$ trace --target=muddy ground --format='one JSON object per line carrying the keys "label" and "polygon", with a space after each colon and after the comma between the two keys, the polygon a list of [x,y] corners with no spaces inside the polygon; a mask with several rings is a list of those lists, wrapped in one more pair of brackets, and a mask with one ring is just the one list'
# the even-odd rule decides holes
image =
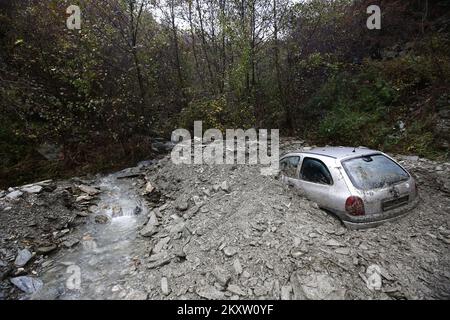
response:
{"label": "muddy ground", "polygon": [[[39,188],[8,197],[14,189],[0,193],[0,298],[7,299],[301,299],[450,299],[450,218],[449,181],[450,163],[438,163],[412,156],[394,156],[417,178],[421,202],[409,215],[397,221],[366,230],[348,230],[338,220],[292,190],[273,177],[260,175],[259,167],[234,165],[213,166],[203,165],[175,166],[167,156],[155,163],[147,163],[110,178],[106,188],[100,177],[41,183]],[[80,266],[81,280],[78,288],[68,287],[67,265]],[[109,232],[122,215],[136,216],[123,233]],[[282,151],[298,150],[304,146],[302,141],[284,140]],[[124,210],[121,195],[133,193],[133,210]],[[21,277],[19,285],[13,278]]]}

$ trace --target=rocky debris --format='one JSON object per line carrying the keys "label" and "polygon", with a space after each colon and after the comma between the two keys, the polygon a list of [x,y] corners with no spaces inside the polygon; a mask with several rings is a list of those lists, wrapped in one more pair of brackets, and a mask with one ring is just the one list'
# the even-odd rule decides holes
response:
{"label": "rocky debris", "polygon": [[[185,299],[373,299],[450,299],[448,243],[450,239],[450,221],[447,212],[450,204],[444,188],[449,172],[449,164],[435,162],[420,158],[410,159],[399,156],[400,161],[417,178],[421,202],[416,209],[402,219],[367,230],[346,230],[338,220],[273,177],[260,175],[259,166],[227,165],[219,166],[185,165],[182,170],[171,162],[169,157],[164,157],[150,166],[142,167],[145,178],[140,175],[123,181],[137,188],[139,196],[144,194],[149,180],[155,189],[143,199],[147,207],[151,207],[147,223],[143,224],[147,213],[132,217],[144,225],[136,230],[143,236],[130,239],[130,267],[121,271],[120,291],[112,293],[107,285],[104,295],[112,294],[114,298]],[[37,248],[54,244],[65,250],[63,242],[75,234],[69,222],[79,212],[99,213],[98,209],[88,209],[99,200],[87,193],[82,194],[85,198],[68,210],[63,198],[76,199],[78,185],[94,185],[94,181],[77,181],[63,188],[59,184],[55,191],[26,196],[19,201],[0,200],[0,210],[8,206],[13,208],[9,211],[1,211],[0,226],[6,233],[0,233],[0,260],[11,266],[15,258],[18,243],[24,239],[36,239],[25,245],[40,254]],[[8,277],[16,275],[32,275],[31,265],[39,265],[37,257],[35,261],[2,277],[10,284]],[[283,152],[305,148],[304,141],[282,141]],[[36,215],[40,217],[36,222],[28,217]],[[37,201],[43,205],[32,204],[27,201]],[[5,267],[0,267],[0,275],[4,274]],[[102,188],[103,195],[107,196],[108,191]],[[382,282],[373,281],[374,275]],[[92,220],[82,216],[76,219]],[[225,180],[228,187],[221,188]],[[15,220],[14,228],[8,227]],[[99,293],[103,290],[99,282]]]}
{"label": "rocky debris", "polygon": [[231,277],[227,270],[219,266],[216,266],[213,271],[213,274],[216,280],[221,286],[226,287],[231,278]]}
{"label": "rocky debris", "polygon": [[225,298],[225,294],[221,291],[220,291],[213,286],[205,286],[200,288],[196,291],[197,295],[203,298],[210,300],[221,300]]}
{"label": "rocky debris", "polygon": [[189,205],[187,201],[183,200],[179,202],[178,202],[176,206],[176,208],[180,211],[186,211],[189,207]]}
{"label": "rocky debris", "polygon": [[420,158],[416,156],[408,156],[398,155],[394,157],[410,171],[415,178],[418,184],[419,188],[419,195],[422,187],[426,187],[432,189],[436,189],[447,194],[450,194],[450,164],[449,162],[437,164],[439,163],[426,159]]}
{"label": "rocky debris", "polygon": [[[345,300],[346,289],[340,286],[332,277],[325,273],[316,273],[303,277],[298,273],[297,273],[292,276],[295,277],[300,277],[296,285],[300,282],[301,289],[297,288],[300,292],[295,294],[296,296],[297,298],[304,297],[309,300]],[[294,294],[296,290],[294,289]]]}
{"label": "rocky debris", "polygon": [[26,265],[32,257],[32,253],[27,249],[23,249],[19,251],[16,258],[14,262],[14,265],[17,267],[22,267]]}
{"label": "rocky debris", "polygon": [[[439,215],[448,201],[440,197],[438,203],[427,198],[417,211],[421,215],[421,219],[404,219],[372,229],[362,231],[346,229],[334,218],[272,177],[260,176],[258,167],[242,166],[213,166],[189,165],[180,170],[166,157],[153,166],[149,167],[146,180],[157,186],[161,196],[157,205],[160,209],[159,230],[153,243],[157,251],[166,253],[168,257],[156,256],[157,260],[146,264],[146,268],[167,274],[184,275],[171,278],[171,286],[174,293],[183,298],[229,299],[246,298],[295,299],[380,299],[404,297],[415,298],[430,296],[445,296],[450,291],[449,287],[431,279],[423,269],[424,263],[419,263],[405,252],[418,254],[440,271],[438,277],[442,281],[445,277],[444,266],[450,265],[449,259],[445,257],[447,235],[435,230],[442,224],[447,231],[448,222],[444,215]],[[366,275],[366,268],[375,260],[386,272],[389,281],[382,274],[383,284],[380,290],[369,290],[360,274]],[[425,229],[435,236],[434,240],[435,252],[429,250],[421,233]],[[404,160],[406,168],[416,167],[418,172],[427,159]],[[431,162],[427,169],[445,178],[446,164],[439,164],[442,168],[435,169],[438,164]],[[283,146],[284,150],[292,151],[304,147],[304,142],[297,140],[298,145],[289,143]],[[426,182],[427,196],[439,196],[427,189],[441,191],[437,185]],[[427,282],[418,279],[413,273],[422,275]],[[429,218],[427,226],[418,221]],[[166,245],[164,238],[170,234],[170,240]],[[178,260],[177,252],[184,252]],[[415,230],[411,236],[411,228]]]}
{"label": "rocky debris", "polygon": [[186,223],[183,221],[181,221],[173,225],[169,226],[169,233],[172,234],[176,234],[183,231],[185,229]]}
{"label": "rocky debris", "polygon": [[229,286],[228,284],[227,290],[232,293],[241,296],[246,296],[246,292],[243,291],[239,286],[234,284],[230,284]]}
{"label": "rocky debris", "polygon": [[[60,248],[64,248],[62,243],[67,239],[63,238],[78,224],[82,222],[84,218],[76,215],[80,212],[73,205],[77,188],[75,182],[67,181],[53,182],[51,179],[35,183],[12,188],[5,194],[13,193],[14,202],[6,196],[0,200],[0,259],[5,265],[0,267],[0,294],[8,298],[20,298],[24,293],[20,290],[15,290],[16,286],[10,281],[10,277],[16,278],[26,276],[35,279],[34,275],[39,272],[47,260],[42,257],[55,252]],[[28,284],[31,289],[33,283],[40,283],[35,281],[24,278],[24,287]]]}
{"label": "rocky debris", "polygon": [[170,237],[163,237],[165,238],[160,239],[158,243],[154,247],[152,252],[157,253],[161,252],[165,246],[169,243],[170,239]]}
{"label": "rocky debris", "polygon": [[148,221],[144,227],[140,230],[140,234],[144,237],[150,237],[156,233],[157,232],[158,224],[158,219],[156,215],[155,211],[151,211],[149,215],[149,217]]}
{"label": "rocky debris", "polygon": [[43,286],[43,282],[39,279],[33,277],[25,276],[18,276],[20,277],[11,278],[10,280],[12,284],[13,284],[22,291],[28,294],[32,294],[40,290]]}

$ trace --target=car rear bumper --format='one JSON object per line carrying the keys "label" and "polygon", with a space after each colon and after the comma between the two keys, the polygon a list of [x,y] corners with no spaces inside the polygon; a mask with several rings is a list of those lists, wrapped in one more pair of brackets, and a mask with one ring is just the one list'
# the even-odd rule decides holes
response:
{"label": "car rear bumper", "polygon": [[418,195],[414,200],[407,204],[403,206],[378,214],[371,215],[358,217],[350,217],[347,215],[342,220],[346,227],[350,229],[362,229],[375,227],[379,225],[387,222],[394,221],[406,215],[413,209],[416,207],[420,200]]}

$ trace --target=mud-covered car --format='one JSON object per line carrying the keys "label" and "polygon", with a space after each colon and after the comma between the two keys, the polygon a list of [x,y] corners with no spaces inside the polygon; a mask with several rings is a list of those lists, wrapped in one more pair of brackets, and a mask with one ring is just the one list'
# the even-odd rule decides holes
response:
{"label": "mud-covered car", "polygon": [[415,180],[404,168],[393,159],[382,152],[365,148],[335,147],[327,147],[323,148],[314,148],[310,150],[290,153],[280,157],[280,173],[282,181],[300,190],[302,194],[318,204],[321,208],[331,212],[338,216],[348,228],[364,228],[373,227],[385,222],[401,217],[415,207],[418,201],[418,192]]}

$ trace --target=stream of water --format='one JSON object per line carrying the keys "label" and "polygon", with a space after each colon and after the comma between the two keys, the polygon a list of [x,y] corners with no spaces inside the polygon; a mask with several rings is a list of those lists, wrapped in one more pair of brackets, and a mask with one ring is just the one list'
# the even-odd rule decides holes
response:
{"label": "stream of water", "polygon": [[[147,216],[148,209],[142,197],[134,186],[132,179],[117,179],[118,173],[101,178],[97,186],[101,191],[95,212],[90,215],[90,220],[75,233],[81,238],[79,244],[68,250],[62,250],[52,257],[52,263],[46,267],[40,277],[44,284],[43,288],[30,298],[34,299],[109,299],[120,298],[120,285],[135,262],[134,257],[139,254],[140,247],[136,229],[143,224]],[[109,215],[110,221],[106,224],[95,223],[94,217],[99,214]]]}

